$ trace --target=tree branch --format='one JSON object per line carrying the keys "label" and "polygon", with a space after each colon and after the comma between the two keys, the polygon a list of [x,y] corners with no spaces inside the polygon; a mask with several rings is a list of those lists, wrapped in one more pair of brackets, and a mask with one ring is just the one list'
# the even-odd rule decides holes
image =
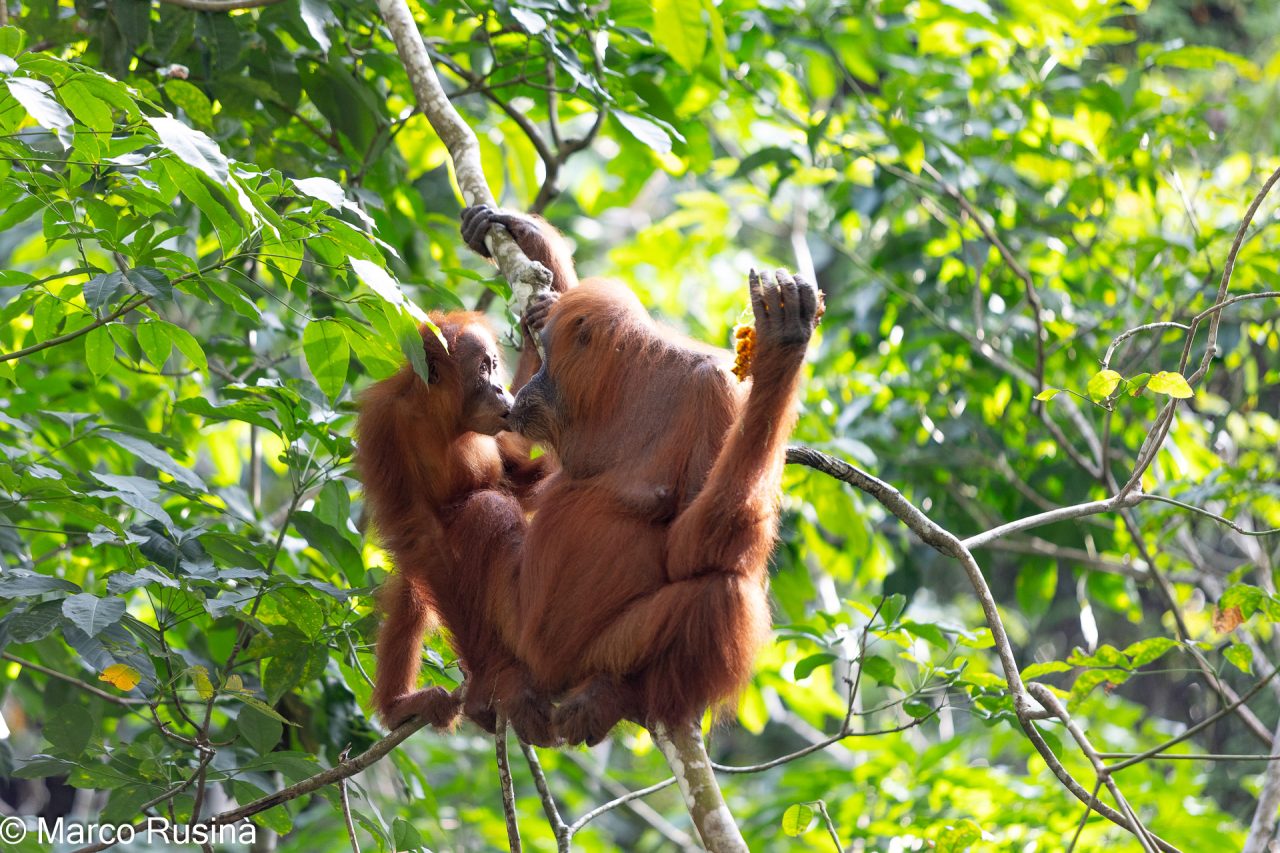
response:
{"label": "tree branch", "polygon": [[[472,129],[461,117],[448,98],[437,77],[425,44],[405,0],[378,0],[378,6],[413,86],[418,106],[449,151],[457,184],[467,205],[495,203],[484,176],[477,139]],[[511,286],[513,304],[521,314],[531,295],[551,289],[552,275],[545,267],[527,258],[504,228],[493,228],[486,237],[486,243],[501,272]]]}

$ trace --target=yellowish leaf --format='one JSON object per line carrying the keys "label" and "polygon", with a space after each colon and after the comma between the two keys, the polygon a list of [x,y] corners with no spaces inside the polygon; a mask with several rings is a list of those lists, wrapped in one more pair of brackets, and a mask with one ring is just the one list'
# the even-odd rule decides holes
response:
{"label": "yellowish leaf", "polygon": [[109,666],[99,675],[99,680],[106,682],[119,689],[126,691],[134,689],[141,682],[141,673],[129,665],[117,663]]}
{"label": "yellowish leaf", "polygon": [[1152,376],[1147,386],[1152,392],[1166,394],[1174,398],[1181,399],[1191,398],[1195,393],[1181,373],[1160,371]]}

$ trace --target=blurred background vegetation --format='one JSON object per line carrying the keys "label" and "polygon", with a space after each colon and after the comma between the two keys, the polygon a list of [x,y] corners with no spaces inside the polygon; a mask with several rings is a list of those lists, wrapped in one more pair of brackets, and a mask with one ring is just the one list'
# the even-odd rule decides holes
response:
{"label": "blurred background vegetation", "polygon": [[[350,465],[357,392],[398,367],[407,319],[401,293],[425,308],[487,305],[497,328],[511,329],[502,280],[461,245],[447,153],[423,117],[372,3],[287,0],[229,12],[209,0],[10,0],[0,39],[0,752],[0,813],[97,821],[211,815],[307,776],[380,737],[369,711],[375,589],[387,558],[357,531],[362,499]],[[541,210],[575,242],[581,272],[621,278],[663,319],[700,339],[728,346],[751,265],[789,266],[815,277],[828,296],[795,440],[849,460],[893,484],[940,524],[963,537],[1055,507],[1108,497],[1124,481],[1166,397],[1151,390],[1095,403],[1088,389],[1113,338],[1142,324],[1187,320],[1213,304],[1225,256],[1247,205],[1280,160],[1280,6],[1242,0],[811,0],[440,1],[413,6],[447,89],[480,138],[486,175],[504,205]],[[823,800],[840,843],[851,850],[1062,850],[1084,812],[1048,771],[1017,726],[981,611],[959,567],[916,540],[875,502],[814,470],[789,468],[772,586],[777,630],[735,715],[709,735],[716,760],[741,765],[787,754],[839,728],[856,670],[855,729],[903,731],[856,738],[765,772],[720,778],[752,849],[833,849],[828,829],[787,807]],[[1059,688],[1100,751],[1142,752],[1208,716],[1276,667],[1278,536],[1252,537],[1173,505],[1150,504],[1004,537],[977,553],[1026,674]],[[1224,308],[1216,359],[1178,415],[1141,488],[1223,515],[1249,531],[1280,527],[1280,327],[1274,298]],[[423,731],[350,785],[357,835],[364,849],[482,850],[506,847],[492,740],[465,724],[452,736]],[[1120,785],[1146,825],[1185,850],[1226,850],[1244,844],[1268,765],[1260,761],[1152,759],[1118,773]],[[598,749],[541,754],[560,806],[570,817],[667,774],[645,731],[626,729]],[[582,850],[671,850],[691,830],[676,792],[667,788],[640,810],[609,810],[574,838]],[[261,850],[350,850],[334,787],[261,813]],[[1172,752],[1265,756],[1280,712],[1276,682]],[[1249,228],[1231,280],[1231,294],[1279,290],[1275,203],[1265,202]],[[1184,333],[1167,325],[1128,338],[1108,365],[1126,379],[1179,368]],[[527,770],[517,755],[514,770],[526,846],[556,849]],[[1076,849],[1142,849],[1118,826],[1090,818]],[[1088,789],[1093,771],[1059,724],[1041,724],[1047,739]],[[427,678],[449,686],[460,676],[446,645],[434,643]],[[1046,386],[1080,394],[1035,401]]]}

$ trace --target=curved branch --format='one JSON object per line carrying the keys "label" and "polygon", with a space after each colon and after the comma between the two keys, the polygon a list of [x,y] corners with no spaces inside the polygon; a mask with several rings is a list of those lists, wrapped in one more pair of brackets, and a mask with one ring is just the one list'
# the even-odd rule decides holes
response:
{"label": "curved branch", "polygon": [[[449,151],[458,187],[468,205],[495,203],[483,173],[478,142],[474,132],[455,109],[441,86],[421,34],[405,0],[378,0],[378,6],[411,82],[420,109]],[[487,234],[486,243],[501,272],[511,285],[513,302],[521,314],[531,295],[551,289],[552,275],[544,266],[527,258],[505,229],[493,228]]]}
{"label": "curved branch", "polygon": [[[787,448],[787,463],[806,465],[847,483],[872,496],[897,517],[924,542],[943,554],[958,559],[966,574],[983,610],[1014,706],[1020,726],[1051,771],[1067,789],[1082,802],[1119,826],[1129,830],[1132,824],[1127,815],[1099,801],[1074,778],[1057,757],[1034,724],[1034,720],[1045,718],[1046,712],[1032,698],[1025,687],[996,603],[978,563],[965,543],[932,520],[902,495],[897,489],[848,463],[807,447],[794,446]],[[1150,842],[1166,853],[1175,853],[1176,847],[1153,835],[1148,835]]]}

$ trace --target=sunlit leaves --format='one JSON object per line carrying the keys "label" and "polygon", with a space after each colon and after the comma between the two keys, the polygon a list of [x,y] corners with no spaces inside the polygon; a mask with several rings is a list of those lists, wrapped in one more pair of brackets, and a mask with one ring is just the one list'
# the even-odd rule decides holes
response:
{"label": "sunlit leaves", "polygon": [[782,829],[785,834],[792,837],[796,837],[804,834],[816,823],[816,813],[810,804],[793,804],[784,811],[782,821]]}
{"label": "sunlit leaves", "polygon": [[699,63],[706,49],[708,33],[700,3],[683,0],[655,0],[653,5],[654,21],[653,37],[656,44],[663,49],[686,71],[692,71]]}
{"label": "sunlit leaves", "polygon": [[340,393],[345,383],[351,350],[340,324],[331,320],[318,320],[310,323],[305,327],[303,335],[303,349],[308,364],[319,386],[329,397],[334,398]]}
{"label": "sunlit leaves", "polygon": [[1194,396],[1194,392],[1183,376],[1179,373],[1162,371],[1152,375],[1146,387],[1156,393],[1166,394],[1177,399],[1186,399]]}
{"label": "sunlit leaves", "polygon": [[1097,402],[1108,399],[1123,379],[1119,373],[1113,370],[1103,370],[1094,375],[1089,381],[1087,388],[1090,398]]}
{"label": "sunlit leaves", "polygon": [[64,148],[71,148],[73,118],[56,99],[50,86],[44,82],[30,77],[11,77],[4,81],[9,91],[35,121],[45,128],[53,132]]}
{"label": "sunlit leaves", "polygon": [[1235,643],[1225,649],[1223,653],[1224,657],[1239,670],[1245,673],[1252,673],[1253,667],[1254,653],[1252,647],[1242,643]]}
{"label": "sunlit leaves", "polygon": [[173,118],[148,116],[146,120],[155,131],[161,143],[185,163],[201,171],[218,184],[225,185],[229,179],[229,164],[216,142],[202,132],[193,129]]}

